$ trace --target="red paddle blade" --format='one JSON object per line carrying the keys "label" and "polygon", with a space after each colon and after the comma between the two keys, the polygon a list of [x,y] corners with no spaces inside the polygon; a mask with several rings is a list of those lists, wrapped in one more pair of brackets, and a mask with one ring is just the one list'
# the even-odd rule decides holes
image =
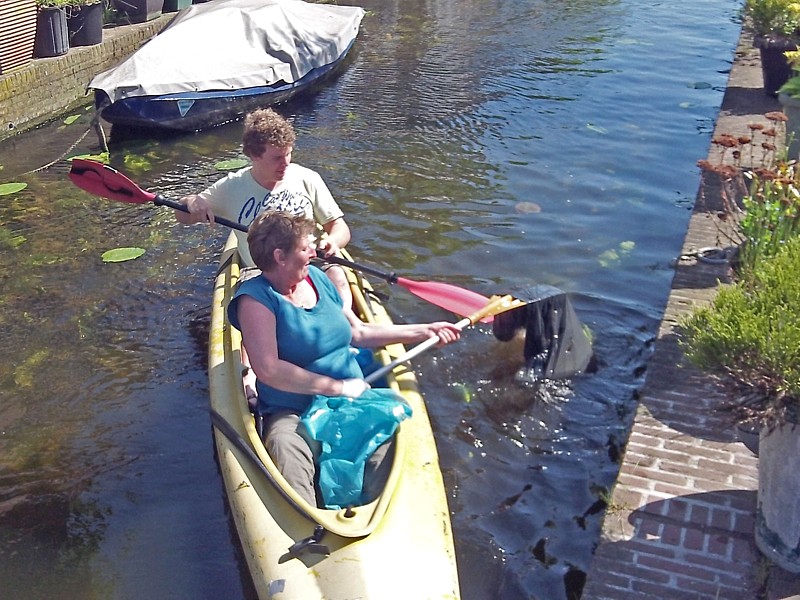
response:
{"label": "red paddle blade", "polygon": [[[413,294],[460,316],[469,316],[485,307],[491,299],[476,292],[449,284],[437,282],[420,282],[398,277],[396,282]],[[493,320],[493,316],[490,315],[479,320],[487,324]]]}
{"label": "red paddle blade", "polygon": [[127,203],[140,204],[154,201],[156,194],[144,191],[124,175],[111,167],[100,162],[87,159],[73,158],[69,176],[73,183],[80,188],[94,195]]}

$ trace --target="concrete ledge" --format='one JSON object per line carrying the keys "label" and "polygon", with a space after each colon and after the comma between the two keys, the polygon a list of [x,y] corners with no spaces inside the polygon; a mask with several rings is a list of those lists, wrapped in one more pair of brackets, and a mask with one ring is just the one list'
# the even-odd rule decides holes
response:
{"label": "concrete ledge", "polygon": [[93,97],[87,94],[87,85],[95,75],[117,64],[162,30],[175,14],[171,13],[145,23],[108,27],[104,29],[102,42],[98,45],[72,48],[65,54],[58,57],[37,59],[0,77],[0,140],[32,128],[54,117],[75,107],[93,102]]}

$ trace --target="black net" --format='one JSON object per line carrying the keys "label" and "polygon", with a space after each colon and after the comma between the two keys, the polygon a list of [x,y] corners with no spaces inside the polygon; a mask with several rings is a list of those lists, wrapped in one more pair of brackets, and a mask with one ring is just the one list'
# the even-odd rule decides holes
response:
{"label": "black net", "polygon": [[522,291],[512,294],[517,298],[526,301],[526,305],[497,315],[493,322],[493,334],[499,341],[509,341],[518,334],[524,332],[524,357],[526,367],[534,377],[542,379],[563,379],[580,373],[593,371],[595,367],[591,341],[573,308],[565,292],[552,286],[541,284],[526,288]]}

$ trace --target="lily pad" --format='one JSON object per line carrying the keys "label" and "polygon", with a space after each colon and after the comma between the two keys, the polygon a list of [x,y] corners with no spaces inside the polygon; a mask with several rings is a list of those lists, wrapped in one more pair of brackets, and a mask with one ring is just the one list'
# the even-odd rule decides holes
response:
{"label": "lily pad", "polygon": [[0,196],[4,195],[8,195],[16,193],[26,188],[28,184],[26,183],[18,183],[8,183],[0,184]]}
{"label": "lily pad", "polygon": [[249,161],[242,159],[230,159],[215,163],[215,169],[222,171],[238,170],[248,165]]}
{"label": "lily pad", "polygon": [[102,253],[102,260],[105,262],[122,262],[132,260],[137,258],[145,253],[145,249],[134,247],[123,247],[121,248],[112,249]]}

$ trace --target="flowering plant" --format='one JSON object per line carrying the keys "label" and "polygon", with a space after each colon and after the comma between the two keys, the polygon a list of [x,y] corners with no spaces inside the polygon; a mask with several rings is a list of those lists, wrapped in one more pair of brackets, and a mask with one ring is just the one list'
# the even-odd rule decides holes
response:
{"label": "flowering plant", "polygon": [[[719,150],[719,163],[706,160],[698,161],[698,166],[706,173],[718,175],[721,184],[718,196],[721,203],[715,216],[724,226],[719,226],[720,237],[736,247],[738,256],[735,264],[738,276],[744,276],[758,261],[774,256],[786,240],[800,233],[800,164],[782,159],[776,145],[776,137],[785,135],[786,115],[776,111],[765,115],[771,126],[755,123],[749,124],[749,135],[736,136],[723,134],[714,138],[711,143]],[[742,168],[743,163],[763,165],[753,169]]]}
{"label": "flowering plant", "polygon": [[[800,282],[795,273],[800,269],[800,163],[786,160],[776,148],[775,138],[781,135],[786,116],[779,111],[765,114],[772,126],[755,123],[749,126],[750,134],[741,136],[721,135],[712,140],[720,158],[719,165],[705,159],[698,163],[705,175],[716,174],[721,183],[716,196],[719,200],[717,218],[737,250],[732,283],[722,285],[711,304],[696,309],[680,323],[681,346],[692,363],[713,373],[721,374],[729,387],[737,392],[738,399],[731,405],[735,421],[772,427],[797,418],[800,407]],[[744,162],[763,165],[757,168],[743,169]]]}
{"label": "flowering plant", "polygon": [[800,26],[800,2],[785,0],[746,0],[743,8],[744,14],[748,18],[751,27],[757,36],[797,37]]}

